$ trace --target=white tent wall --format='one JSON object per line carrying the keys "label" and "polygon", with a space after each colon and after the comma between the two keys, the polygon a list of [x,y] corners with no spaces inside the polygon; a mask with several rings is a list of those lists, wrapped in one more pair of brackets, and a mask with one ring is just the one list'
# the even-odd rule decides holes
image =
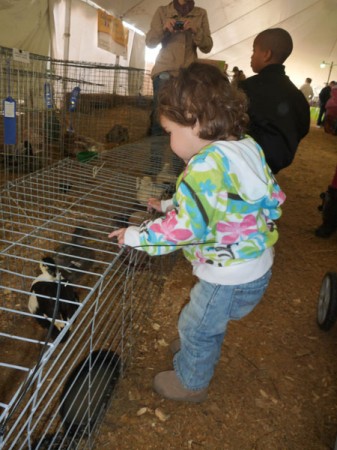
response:
{"label": "white tent wall", "polygon": [[[50,0],[50,8],[53,12],[53,26],[54,30],[52,42],[52,58],[79,61],[93,62],[107,64],[115,64],[117,61],[116,55],[108,51],[98,47],[97,18],[97,9],[80,0]],[[130,61],[131,49],[134,38],[134,31],[130,30],[129,33],[128,53],[127,57],[119,57],[118,64],[122,66],[130,66]],[[138,68],[144,68],[144,58],[143,61],[138,61]],[[67,24],[69,20],[70,26],[68,31]],[[70,45],[67,49],[67,41]]]}
{"label": "white tent wall", "polygon": [[[329,72],[329,65],[324,69],[320,69],[320,64],[323,60],[334,64],[330,79],[337,79],[337,0],[196,0],[196,5],[207,9],[214,45],[212,51],[207,55],[199,54],[203,58],[225,60],[229,65],[230,71],[234,65],[239,66],[249,76],[253,74],[250,67],[253,40],[258,33],[267,28],[282,27],[291,33],[294,43],[294,49],[293,53],[286,62],[286,72],[297,86],[301,86],[306,77],[311,77],[314,90],[318,93],[327,80]],[[149,29],[151,19],[157,6],[167,4],[169,0],[95,0],[95,3],[145,32]]]}
{"label": "white tent wall", "polygon": [[[236,2],[235,7],[224,13],[226,25],[221,24],[220,11],[213,10],[214,4],[211,8],[210,14],[214,21],[211,25],[213,33],[214,46],[209,57],[216,59],[223,59],[227,61],[230,69],[235,65],[243,69],[247,76],[253,75],[250,65],[250,59],[254,38],[260,31],[269,28],[281,27],[287,30],[293,38],[294,49],[292,54],[285,63],[287,73],[295,84],[299,86],[303,84],[306,77],[313,78],[313,86],[318,92],[328,78],[328,70],[319,68],[322,61],[337,61],[337,49],[336,45],[337,31],[337,4],[336,0],[324,1],[314,1],[310,0],[298,1],[275,0],[267,2],[260,0],[246,2]],[[236,8],[237,3],[246,3],[246,14]]]}
{"label": "white tent wall", "polygon": [[[200,54],[202,58],[224,60],[228,63],[230,71],[235,64],[243,69],[247,76],[252,75],[250,64],[253,40],[260,31],[267,28],[282,27],[289,31],[294,40],[294,51],[286,62],[286,72],[297,86],[301,85],[306,77],[312,77],[314,90],[318,93],[328,79],[329,63],[325,69],[320,69],[320,64],[323,60],[333,64],[330,80],[337,78],[337,0],[196,0],[196,4],[207,10],[214,44],[212,51],[208,55]],[[63,59],[66,47],[65,40],[69,38],[69,59],[110,63],[115,63],[115,55],[97,47],[97,15],[93,3],[117,17],[121,18],[145,33],[149,29],[152,16],[158,6],[167,4],[168,0],[59,0],[0,0],[0,45],[17,48],[41,54],[48,54],[50,40],[52,35],[52,56]],[[120,58],[120,64],[144,68],[144,51],[139,51],[144,41],[142,36],[133,37],[130,32],[130,41],[137,44],[136,51],[129,46],[127,58]],[[66,3],[71,4],[70,36],[65,35]],[[48,6],[51,20],[48,22]]]}
{"label": "white tent wall", "polygon": [[[18,0],[14,1],[6,0],[0,0],[0,46],[13,48],[59,59],[92,62],[107,64],[116,64],[116,55],[98,47],[97,18],[97,9],[80,0]],[[118,63],[122,66],[130,66],[140,68],[145,68],[145,42],[143,36],[134,37],[135,32],[129,29],[129,40],[127,57],[119,57]],[[136,43],[137,53],[132,51],[132,43]]]}
{"label": "white tent wall", "polygon": [[49,7],[48,0],[35,0],[31,1],[21,0],[0,0],[0,45],[4,47],[20,49],[41,55],[48,56],[50,47]]}

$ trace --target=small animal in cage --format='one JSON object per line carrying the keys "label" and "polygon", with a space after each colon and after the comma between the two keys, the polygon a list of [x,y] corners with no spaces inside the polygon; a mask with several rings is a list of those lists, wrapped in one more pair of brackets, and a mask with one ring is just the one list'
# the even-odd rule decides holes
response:
{"label": "small animal in cage", "polygon": [[115,352],[102,349],[94,351],[81,361],[77,367],[73,370],[67,380],[61,395],[60,404],[60,413],[65,431],[67,431],[67,435],[85,434],[88,428],[88,421],[92,430],[97,424],[99,419],[106,408],[120,375],[121,367],[121,357]]}
{"label": "small animal in cage", "polygon": [[175,184],[177,179],[177,177],[173,172],[171,168],[169,163],[165,162],[162,169],[158,174],[156,178],[156,182],[159,184]]}
{"label": "small animal in cage", "polygon": [[74,141],[75,147],[77,151],[96,151],[101,152],[105,150],[105,146],[104,144],[89,137],[82,135],[76,135]]}
{"label": "small animal in cage", "polygon": [[[31,294],[28,303],[28,308],[31,314],[37,315],[36,320],[42,327],[49,329],[52,325],[51,333],[51,337],[54,341],[65,326],[65,321],[69,321],[78,308],[79,298],[76,292],[67,280],[63,279],[53,258],[49,257],[43,257],[40,263],[41,274],[33,281],[31,288]],[[63,341],[70,337],[68,332]]]}
{"label": "small animal in cage", "polygon": [[94,264],[95,256],[95,251],[87,246],[86,245],[85,241],[91,237],[89,231],[83,227],[76,227],[72,235],[70,243],[65,243],[59,246],[55,250],[56,254],[54,258],[63,277],[73,283],[77,282],[92,266]]}
{"label": "small animal in cage", "polygon": [[137,178],[136,182],[136,186],[137,192],[136,197],[139,203],[143,205],[147,205],[147,202],[150,197],[161,198],[165,190],[163,186],[159,186],[152,182],[151,176],[145,176],[141,178]]}
{"label": "small animal in cage", "polygon": [[32,143],[28,140],[24,140],[23,142],[19,144],[11,151],[7,150],[4,154],[4,163],[6,167],[12,170],[22,172],[29,172],[35,170],[41,169],[41,160],[34,152]]}
{"label": "small animal in cage", "polygon": [[74,130],[70,129],[67,129],[64,134],[63,145],[64,143],[64,152],[65,156],[71,157],[75,156],[80,152],[84,151],[101,152],[105,150],[105,144],[95,140],[92,138],[82,135],[76,134]]}
{"label": "small animal in cage", "polygon": [[63,138],[64,154],[66,157],[75,156],[76,152],[75,151],[75,138],[76,138],[75,134],[73,130],[67,129],[64,134]]}
{"label": "small animal in cage", "polygon": [[80,444],[81,436],[77,439],[72,436],[65,435],[62,429],[61,432],[53,434],[46,434],[43,438],[39,438],[34,442],[32,446],[32,450],[70,450],[78,448],[80,447],[75,447]]}
{"label": "small animal in cage", "polygon": [[126,227],[130,225],[138,226],[144,221],[151,218],[150,214],[145,206],[140,206],[139,204],[135,204],[130,208],[123,211],[118,215],[114,216],[113,221],[113,226],[120,228]]}
{"label": "small animal in cage", "polygon": [[20,153],[27,156],[33,156],[33,148],[31,142],[27,140],[26,139],[23,143],[23,151]]}
{"label": "small animal in cage", "polygon": [[127,143],[129,140],[129,135],[128,128],[121,126],[123,125],[115,124],[106,135],[106,142],[109,143],[115,143],[120,144]]}

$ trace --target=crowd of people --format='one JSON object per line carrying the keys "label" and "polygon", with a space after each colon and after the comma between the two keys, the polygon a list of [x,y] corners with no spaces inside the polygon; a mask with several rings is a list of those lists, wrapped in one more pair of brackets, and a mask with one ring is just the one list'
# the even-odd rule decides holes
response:
{"label": "crowd of people", "polygon": [[[299,90],[286,75],[284,63],[292,52],[293,42],[290,34],[282,28],[267,29],[258,34],[254,40],[251,67],[255,75],[248,77],[236,65],[228,75],[214,65],[198,62],[197,50],[207,54],[212,50],[213,44],[206,10],[195,5],[194,0],[174,0],[167,5],[158,7],[154,15],[146,39],[146,45],[151,48],[162,45],[152,71],[154,106],[151,118],[151,134],[155,136],[163,134],[169,136],[171,149],[183,162],[184,167],[177,180],[175,193],[170,200],[148,198],[148,209],[161,213],[157,219],[144,221],[139,227],[132,226],[114,230],[108,235],[112,239],[116,239],[120,246],[129,246],[152,255],[161,255],[181,249],[198,280],[190,293],[190,300],[180,313],[176,337],[170,345],[173,356],[173,369],[156,374],[153,381],[153,389],[164,398],[180,401],[201,402],[207,398],[208,388],[220,355],[229,320],[237,320],[249,314],[259,303],[270,281],[274,255],[274,246],[278,239],[277,220],[286,197],[274,176],[293,162],[299,143],[310,130],[310,101],[313,95],[310,78]],[[328,114],[328,100],[324,112],[326,122]]]}

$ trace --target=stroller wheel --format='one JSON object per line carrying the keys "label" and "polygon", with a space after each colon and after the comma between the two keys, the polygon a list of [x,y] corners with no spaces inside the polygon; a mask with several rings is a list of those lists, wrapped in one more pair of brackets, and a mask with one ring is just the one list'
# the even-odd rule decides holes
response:
{"label": "stroller wheel", "polygon": [[317,324],[322,330],[327,331],[333,326],[337,318],[337,273],[333,272],[327,272],[323,278],[319,294],[317,309]]}

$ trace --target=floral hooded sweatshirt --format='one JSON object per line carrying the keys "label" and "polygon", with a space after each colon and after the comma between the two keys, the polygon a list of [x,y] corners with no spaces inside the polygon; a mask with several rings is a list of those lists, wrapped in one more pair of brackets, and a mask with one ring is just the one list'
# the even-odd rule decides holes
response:
{"label": "floral hooded sweatshirt", "polygon": [[189,161],[184,171],[177,180],[176,192],[170,201],[162,201],[162,206],[165,216],[142,223],[140,227],[129,226],[125,234],[125,244],[147,252],[151,255],[163,255],[182,248],[185,256],[192,264],[194,274],[201,279],[215,284],[241,284],[260,278],[269,270],[273,263],[273,247],[278,239],[278,232],[274,223],[281,215],[280,205],[284,202],[285,196],[276,182],[267,164],[262,150],[256,142],[249,137],[236,141],[216,141],[205,147]]}

